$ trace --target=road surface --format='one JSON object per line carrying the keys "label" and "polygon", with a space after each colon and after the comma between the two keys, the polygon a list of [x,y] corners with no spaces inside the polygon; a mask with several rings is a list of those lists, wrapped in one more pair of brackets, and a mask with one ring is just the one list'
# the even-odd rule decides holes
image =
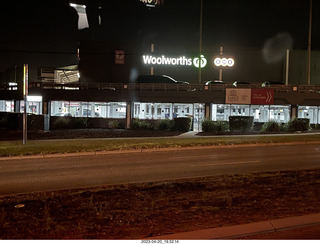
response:
{"label": "road surface", "polygon": [[250,145],[197,148],[182,148],[154,150],[111,152],[92,154],[82,154],[70,156],[51,156],[28,158],[24,157],[18,158],[0,158],[0,195],[49,190],[66,189],[111,184],[165,180],[218,175],[225,174],[239,174],[252,172],[320,168],[320,143],[310,143],[309,144],[289,145]]}

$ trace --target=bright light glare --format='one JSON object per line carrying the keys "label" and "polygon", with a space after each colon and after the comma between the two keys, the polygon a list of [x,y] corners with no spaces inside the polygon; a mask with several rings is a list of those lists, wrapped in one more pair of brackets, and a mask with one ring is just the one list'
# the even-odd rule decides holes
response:
{"label": "bright light glare", "polygon": [[232,58],[215,58],[214,62],[215,66],[229,67],[233,67],[235,63],[234,59]]}
{"label": "bright light glare", "polygon": [[27,101],[32,102],[42,102],[42,96],[27,96]]}
{"label": "bright light glare", "polygon": [[78,29],[80,30],[89,27],[86,12],[86,5],[82,5],[78,4],[70,3],[70,6],[74,8],[77,12],[79,17],[78,22]]}

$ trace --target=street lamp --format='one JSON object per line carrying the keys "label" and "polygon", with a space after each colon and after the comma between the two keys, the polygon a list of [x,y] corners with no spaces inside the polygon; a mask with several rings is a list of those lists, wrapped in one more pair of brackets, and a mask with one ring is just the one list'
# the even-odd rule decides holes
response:
{"label": "street lamp", "polygon": [[201,84],[202,76],[201,69],[202,69],[201,65],[202,61],[202,24],[203,8],[203,0],[200,0],[200,28],[199,45],[199,84]]}
{"label": "street lamp", "polygon": [[312,0],[310,0],[310,4],[309,21],[309,31],[308,42],[307,65],[307,85],[310,85],[311,81],[311,39],[312,23]]}

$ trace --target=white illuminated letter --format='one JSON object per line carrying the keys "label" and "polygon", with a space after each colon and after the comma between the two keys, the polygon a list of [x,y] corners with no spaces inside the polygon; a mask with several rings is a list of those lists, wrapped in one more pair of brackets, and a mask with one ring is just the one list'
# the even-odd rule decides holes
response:
{"label": "white illuminated letter", "polygon": [[220,66],[221,64],[221,59],[220,58],[216,58],[214,61],[214,63],[216,66]]}
{"label": "white illuminated letter", "polygon": [[148,57],[148,56],[143,55],[143,62],[144,64],[148,64],[148,60],[149,62]]}
{"label": "white illuminated letter", "polygon": [[228,61],[228,66],[230,67],[234,66],[234,62],[235,64],[234,59],[230,58],[229,58]]}

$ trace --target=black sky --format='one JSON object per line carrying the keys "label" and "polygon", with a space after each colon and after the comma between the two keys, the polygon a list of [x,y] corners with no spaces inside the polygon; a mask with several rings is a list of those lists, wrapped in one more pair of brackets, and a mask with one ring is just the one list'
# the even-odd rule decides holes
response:
{"label": "black sky", "polygon": [[[148,9],[140,4],[139,0],[100,0],[102,7],[102,26],[90,31],[86,30],[77,31],[77,15],[74,9],[69,6],[69,0],[48,0],[46,1],[11,1],[7,4],[2,6],[0,12],[1,33],[0,40],[0,64],[6,61],[4,57],[14,51],[41,52],[75,52],[79,41],[84,38],[105,41],[120,41],[155,40],[167,42],[171,42],[176,45],[182,44],[197,45],[199,38],[199,26],[200,0],[166,0],[164,5],[155,9]],[[307,49],[309,12],[309,0],[203,0],[204,5],[203,20],[203,42],[204,48],[211,46],[222,45],[231,48],[262,48],[268,39],[275,37],[278,33],[288,33],[292,38],[294,49]],[[313,13],[312,48],[320,51],[320,1],[313,0]]]}

